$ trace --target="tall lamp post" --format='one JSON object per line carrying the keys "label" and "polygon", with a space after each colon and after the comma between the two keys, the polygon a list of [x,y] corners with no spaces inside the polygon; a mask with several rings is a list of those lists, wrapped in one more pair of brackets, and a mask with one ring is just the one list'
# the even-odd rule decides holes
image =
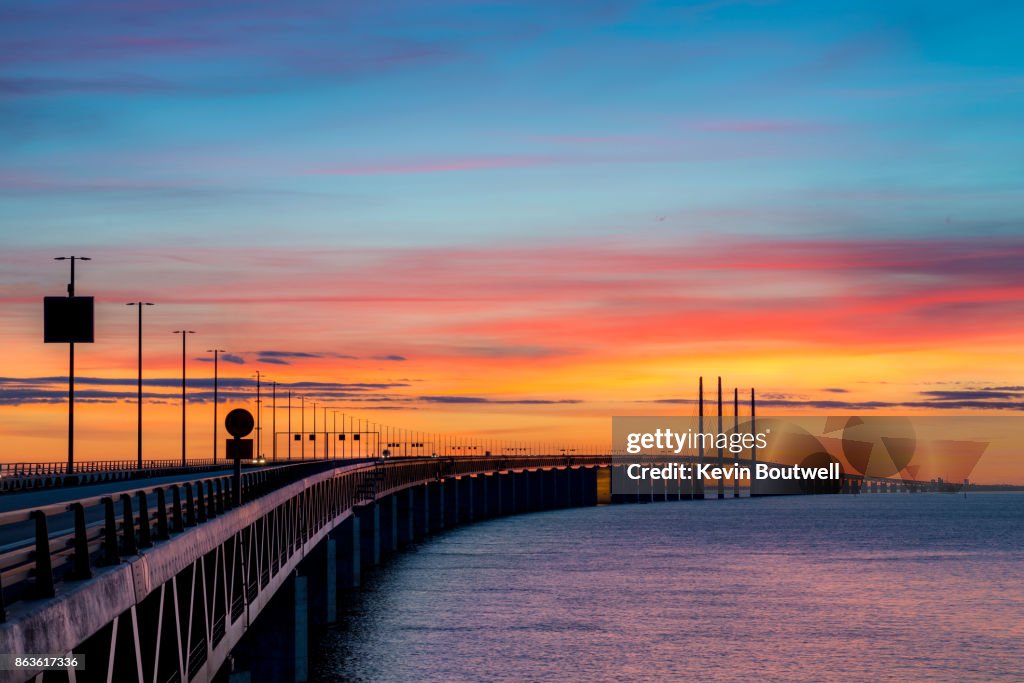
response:
{"label": "tall lamp post", "polygon": [[262,404],[261,393],[261,384],[262,372],[256,369],[254,376],[256,380],[256,459],[262,459],[263,457],[261,442],[262,429],[261,426]]}
{"label": "tall lamp post", "polygon": [[182,411],[181,434],[181,463],[182,467],[186,466],[186,343],[187,335],[194,334],[194,331],[183,329],[174,331],[175,334],[181,334],[182,344]]}
{"label": "tall lamp post", "polygon": [[142,375],[142,329],[143,307],[155,305],[149,302],[138,301],[126,303],[127,306],[136,306],[138,310],[138,379],[137,402],[137,468],[141,470],[143,466],[142,447],[142,433],[143,429],[142,416],[142,394],[143,390]]}
{"label": "tall lamp post", "polygon": [[218,444],[218,410],[219,396],[218,392],[219,378],[218,366],[219,360],[219,353],[226,352],[221,349],[213,349],[206,352],[214,354],[214,371],[213,394],[213,462],[215,466],[217,462]]}
{"label": "tall lamp post", "polygon": [[[74,355],[75,345],[73,341],[69,343],[69,401],[68,424],[68,451],[67,474],[73,474],[74,462]],[[67,289],[69,297],[75,297],[75,260],[90,261],[91,257],[71,256],[54,257],[54,260],[63,261],[70,260],[70,279]]]}

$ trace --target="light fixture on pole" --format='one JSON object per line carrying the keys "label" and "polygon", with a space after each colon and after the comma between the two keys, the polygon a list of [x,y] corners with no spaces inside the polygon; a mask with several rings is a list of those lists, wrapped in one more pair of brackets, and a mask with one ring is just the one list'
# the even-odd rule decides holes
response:
{"label": "light fixture on pole", "polygon": [[217,462],[218,446],[218,410],[219,396],[218,392],[219,380],[218,364],[219,360],[219,354],[225,352],[223,349],[213,349],[206,352],[214,354],[214,372],[213,395],[213,462],[215,466]]}
{"label": "light fixture on pole", "polygon": [[181,334],[182,342],[182,411],[181,434],[181,463],[182,467],[186,466],[186,404],[187,400],[186,393],[186,343],[187,335],[196,333],[191,330],[182,329],[172,332],[175,334]]}
{"label": "light fixture on pole", "polygon": [[137,468],[141,470],[143,466],[142,447],[142,433],[143,429],[142,416],[143,385],[142,378],[142,329],[143,307],[155,305],[149,302],[138,301],[136,302],[128,302],[126,306],[136,306],[138,310],[138,378],[137,401]]}

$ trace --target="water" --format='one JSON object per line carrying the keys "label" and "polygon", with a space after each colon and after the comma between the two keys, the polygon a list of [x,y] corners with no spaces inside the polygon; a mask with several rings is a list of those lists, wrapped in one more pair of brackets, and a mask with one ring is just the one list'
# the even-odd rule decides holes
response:
{"label": "water", "polygon": [[1024,494],[889,494],[621,505],[530,514],[485,522],[444,533],[391,560],[353,599],[341,624],[324,634],[314,655],[315,681],[602,681],[725,680],[1021,681],[1024,671]]}

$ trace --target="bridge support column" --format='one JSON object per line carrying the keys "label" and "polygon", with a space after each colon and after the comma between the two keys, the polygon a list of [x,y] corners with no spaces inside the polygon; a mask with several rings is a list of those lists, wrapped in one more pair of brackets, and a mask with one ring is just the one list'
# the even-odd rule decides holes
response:
{"label": "bridge support column", "polygon": [[427,489],[429,504],[428,525],[429,533],[434,533],[444,529],[445,510],[444,489],[444,485],[443,481],[428,482]]}
{"label": "bridge support column", "polygon": [[415,538],[415,518],[414,514],[415,506],[415,494],[412,487],[394,495],[397,505],[397,515],[398,547],[401,548],[406,546],[413,542]]}
{"label": "bridge support column", "polygon": [[499,517],[502,513],[502,488],[500,479],[501,474],[496,473],[492,474],[488,474],[483,477],[486,481],[487,493],[487,517]]}
{"label": "bridge support column", "polygon": [[458,523],[470,523],[474,521],[475,515],[476,492],[477,486],[477,477],[473,476],[464,476],[457,480],[457,486],[459,490],[458,501],[459,499]]}
{"label": "bridge support column", "polygon": [[353,510],[355,516],[359,519],[361,531],[360,537],[362,566],[371,567],[379,564],[381,556],[381,523],[380,506],[376,503],[356,506]]}
{"label": "bridge support column", "polygon": [[412,489],[414,493],[414,510],[413,514],[414,520],[415,540],[420,540],[430,534],[430,508],[429,489],[427,484],[416,486]]}
{"label": "bridge support column", "polygon": [[505,515],[514,513],[516,509],[515,487],[514,472],[504,472],[496,476],[499,486],[498,505],[499,515]]}
{"label": "bridge support column", "polygon": [[351,589],[359,587],[361,578],[361,569],[362,565],[361,554],[362,547],[361,536],[362,536],[360,518],[354,513],[340,524],[336,535],[339,545],[341,560],[338,564],[338,578],[344,588]]}
{"label": "bridge support column", "polygon": [[562,469],[557,469],[552,471],[552,476],[555,482],[555,506],[561,508],[575,506],[576,491],[575,482],[572,476],[572,471],[569,467]]}
{"label": "bridge support column", "polygon": [[513,494],[514,498],[513,512],[518,513],[526,512],[532,509],[530,472],[526,471],[512,473]]}
{"label": "bridge support column", "polygon": [[460,498],[460,491],[459,480],[455,478],[449,478],[442,481],[442,495],[444,499],[444,507],[443,524],[444,528],[451,528],[457,526],[459,522]]}
{"label": "bridge support column", "polygon": [[560,488],[559,485],[562,481],[559,469],[551,469],[546,471],[544,476],[545,482],[546,500],[544,509],[556,509],[564,506],[566,502],[568,493],[564,486]]}
{"label": "bridge support column", "polygon": [[379,501],[381,523],[380,528],[380,548],[381,556],[385,556],[396,552],[399,548],[398,534],[399,530],[398,495],[394,494]]}
{"label": "bridge support column", "polygon": [[474,517],[477,519],[486,519],[491,515],[488,506],[489,502],[488,493],[488,481],[490,477],[483,474],[475,476],[473,486],[472,484]]}
{"label": "bridge support column", "polygon": [[675,502],[681,499],[681,493],[680,480],[675,478],[664,481],[665,489],[665,498],[670,501]]}
{"label": "bridge support column", "polygon": [[502,474],[497,472],[490,476],[490,487],[487,491],[487,497],[490,503],[490,508],[495,517],[501,517],[503,508],[502,505]]}
{"label": "bridge support column", "polygon": [[310,622],[313,626],[320,627],[337,622],[338,598],[337,583],[338,585],[337,539],[329,535],[323,542],[314,547],[299,566],[300,575],[306,580]]}
{"label": "bridge support column", "polygon": [[307,577],[293,574],[283,584],[248,630],[233,651],[234,669],[230,676],[231,681],[247,680],[253,683],[304,683],[308,680],[309,666],[309,606]]}

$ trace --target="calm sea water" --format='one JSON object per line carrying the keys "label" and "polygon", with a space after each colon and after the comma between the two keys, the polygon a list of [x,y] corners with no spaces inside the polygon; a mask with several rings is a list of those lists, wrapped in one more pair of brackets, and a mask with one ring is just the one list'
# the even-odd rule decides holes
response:
{"label": "calm sea water", "polygon": [[446,532],[389,561],[351,601],[343,621],[321,639],[313,661],[316,681],[604,681],[721,680],[1024,681],[1024,494],[889,494],[620,505],[532,514],[489,521]]}

